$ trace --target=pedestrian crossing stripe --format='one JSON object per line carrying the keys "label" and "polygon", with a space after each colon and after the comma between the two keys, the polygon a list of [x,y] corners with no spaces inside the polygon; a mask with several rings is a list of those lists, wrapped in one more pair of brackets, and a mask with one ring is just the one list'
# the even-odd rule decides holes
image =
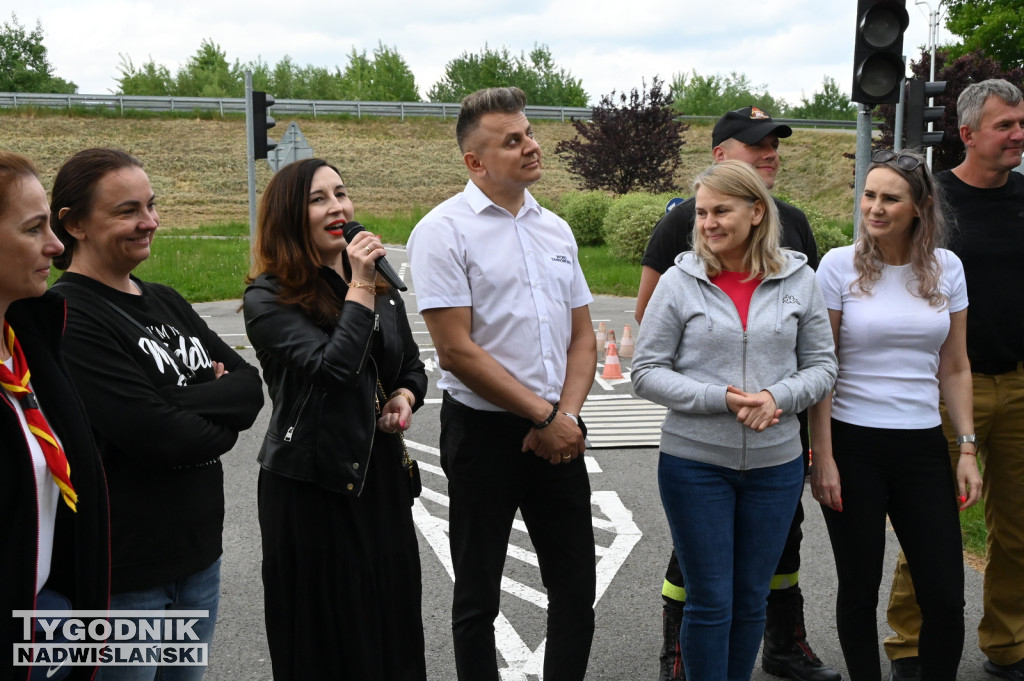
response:
{"label": "pedestrian crossing stripe", "polygon": [[660,442],[661,428],[667,409],[660,405],[636,397],[609,398],[602,395],[600,400],[587,399],[581,411],[588,429],[587,440],[591,449],[613,448],[657,447]]}

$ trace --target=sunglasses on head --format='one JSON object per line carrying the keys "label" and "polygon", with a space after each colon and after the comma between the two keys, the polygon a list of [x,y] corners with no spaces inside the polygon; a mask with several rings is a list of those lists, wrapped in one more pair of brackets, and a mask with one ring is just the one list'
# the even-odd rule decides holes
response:
{"label": "sunglasses on head", "polygon": [[892,163],[907,172],[912,172],[922,165],[922,160],[916,157],[892,151],[892,150],[883,149],[874,152],[871,157],[872,163]]}

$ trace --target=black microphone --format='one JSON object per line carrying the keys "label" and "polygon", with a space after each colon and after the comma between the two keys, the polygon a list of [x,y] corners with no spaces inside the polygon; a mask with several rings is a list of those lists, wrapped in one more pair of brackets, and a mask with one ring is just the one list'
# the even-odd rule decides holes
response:
{"label": "black microphone", "polygon": [[[375,262],[375,270],[380,273],[390,286],[400,291],[406,291],[407,287],[394,269],[386,259],[385,257],[380,257]],[[346,240],[351,243],[355,235],[365,230],[364,226],[358,222],[350,221],[343,226],[343,234]]]}

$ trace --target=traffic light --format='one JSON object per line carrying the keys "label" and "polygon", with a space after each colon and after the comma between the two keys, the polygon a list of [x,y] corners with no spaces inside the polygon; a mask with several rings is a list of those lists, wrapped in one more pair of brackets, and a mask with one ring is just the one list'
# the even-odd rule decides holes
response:
{"label": "traffic light", "polygon": [[909,24],[909,16],[905,6],[905,0],[858,0],[854,61],[854,74],[851,101],[872,105],[899,102],[900,87],[905,73],[903,55],[903,34]]}
{"label": "traffic light", "polygon": [[946,91],[946,81],[927,82],[919,79],[908,79],[907,84],[907,108],[905,142],[905,147],[909,150],[920,150],[926,147],[940,144],[944,136],[944,130],[927,131],[928,123],[940,120],[944,112],[944,106],[927,106],[927,99],[941,95]]}
{"label": "traffic light", "polygon": [[251,94],[252,112],[253,117],[252,138],[254,154],[253,159],[266,159],[270,150],[276,148],[277,142],[268,137],[268,130],[276,125],[275,119],[268,114],[269,107],[273,106],[275,101],[273,97],[264,92],[252,90]]}

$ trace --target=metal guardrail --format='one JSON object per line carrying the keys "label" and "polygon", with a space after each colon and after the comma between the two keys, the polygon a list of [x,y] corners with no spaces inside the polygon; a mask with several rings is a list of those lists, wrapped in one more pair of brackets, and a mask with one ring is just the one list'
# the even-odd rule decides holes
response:
{"label": "metal guardrail", "polygon": [[[160,112],[185,111],[214,111],[223,117],[226,113],[245,114],[245,98],[213,98],[191,97],[26,93],[2,92],[0,96],[0,108],[27,106],[70,109],[77,107],[118,111],[133,110]],[[436,117],[444,119],[457,116],[461,105],[457,103],[351,101],[277,99],[271,112],[278,117],[284,114],[335,115],[400,117]],[[532,119],[558,120],[589,119],[593,113],[590,107],[530,106],[526,108],[526,115]],[[826,128],[856,130],[856,121],[788,119],[776,118],[777,122],[797,127]],[[718,117],[680,115],[678,119],[713,123]]]}
{"label": "metal guardrail", "polygon": [[[108,95],[18,93],[5,92],[0,94],[0,107],[9,108],[24,106],[71,109],[76,107],[119,111],[136,110],[159,112],[186,111],[213,111],[222,116],[228,113],[245,114],[245,98],[220,98]],[[271,111],[276,116],[287,114],[328,115],[375,116],[399,117],[403,120],[407,117],[433,117],[444,118],[457,116],[461,105],[456,103],[351,101],[277,99]],[[587,107],[528,106],[526,112],[530,118],[566,121],[572,118],[590,118],[592,109]]]}
{"label": "metal guardrail", "polygon": [[[809,128],[823,128],[856,130],[856,121],[848,120],[809,119],[780,118],[776,117],[772,120],[777,123],[782,123],[792,127]],[[692,121],[708,123],[713,123],[718,120],[719,116],[691,115],[679,115],[674,118],[681,121]],[[875,122],[873,126],[878,127],[879,123]]]}

